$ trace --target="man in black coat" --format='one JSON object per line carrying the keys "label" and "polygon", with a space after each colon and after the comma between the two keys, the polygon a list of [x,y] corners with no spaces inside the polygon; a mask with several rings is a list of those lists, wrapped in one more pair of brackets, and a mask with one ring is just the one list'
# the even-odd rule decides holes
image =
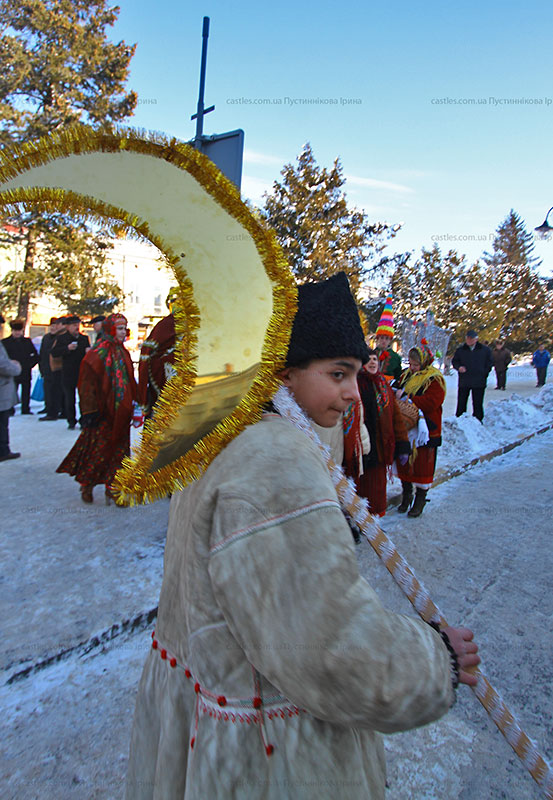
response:
{"label": "man in black coat", "polygon": [[63,326],[56,317],[50,319],[49,332],[44,335],[41,343],[39,367],[44,383],[44,396],[46,415],[39,421],[53,421],[58,419],[62,413],[62,393],[61,370],[53,371],[51,363],[50,356],[53,347],[57,340],[57,334],[63,330]]}
{"label": "man in black coat", "polygon": [[66,332],[58,336],[51,350],[51,355],[55,358],[62,357],[62,381],[64,404],[64,408],[68,423],[68,427],[73,430],[76,426],[75,394],[78,381],[81,362],[90,346],[89,338],[79,332],[80,320],[78,316],[70,316],[65,319],[66,327]]}
{"label": "man in black coat", "polygon": [[458,391],[456,417],[460,416],[466,411],[469,394],[472,392],[473,415],[482,423],[484,415],[483,404],[487,378],[493,366],[493,360],[490,348],[479,343],[477,332],[471,329],[467,331],[464,344],[457,349],[452,360],[452,365],[459,373]]}
{"label": "man in black coat", "polygon": [[25,321],[21,319],[17,319],[10,322],[11,335],[3,340],[3,344],[7,353],[9,358],[19,362],[21,366],[21,372],[15,379],[17,386],[21,386],[21,414],[28,415],[33,414],[30,410],[31,372],[34,365],[38,363],[39,356],[31,339],[24,336]]}

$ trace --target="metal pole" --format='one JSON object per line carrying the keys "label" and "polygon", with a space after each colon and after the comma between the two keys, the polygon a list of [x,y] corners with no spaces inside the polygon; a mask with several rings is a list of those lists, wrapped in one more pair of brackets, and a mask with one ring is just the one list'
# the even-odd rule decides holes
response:
{"label": "metal pole", "polygon": [[196,132],[194,142],[196,148],[200,148],[203,131],[203,120],[205,115],[214,109],[214,105],[205,110],[204,103],[205,84],[207,55],[207,49],[209,34],[209,17],[203,17],[202,44],[199,93],[196,114],[191,117],[192,120],[196,119]]}

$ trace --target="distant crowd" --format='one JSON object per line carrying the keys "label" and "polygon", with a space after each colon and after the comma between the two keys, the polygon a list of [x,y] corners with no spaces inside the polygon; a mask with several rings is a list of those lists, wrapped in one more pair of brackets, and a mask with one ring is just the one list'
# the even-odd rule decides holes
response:
{"label": "distant crowd", "polygon": [[[174,315],[170,313],[154,327],[141,349],[137,384],[131,359],[124,343],[128,336],[127,321],[123,315],[98,316],[90,320],[92,341],[80,331],[81,320],[75,314],[51,319],[48,332],[42,338],[39,349],[24,334],[25,320],[17,319],[10,321],[11,334],[0,343],[0,461],[19,457],[9,449],[8,422],[18,403],[24,416],[34,413],[30,410],[32,368],[38,364],[42,381],[44,405],[40,421],[51,422],[64,419],[72,431],[80,422],[81,435],[57,470],[74,476],[79,483],[83,502],[93,502],[93,486],[104,483],[107,501],[112,500],[111,483],[125,456],[130,453],[130,426],[140,427],[153,413],[165,383],[175,374],[174,362],[177,343]],[[358,377],[361,402],[353,405],[334,428],[317,427],[318,434],[331,448],[335,459],[355,481],[359,493],[368,499],[374,514],[383,515],[386,509],[386,483],[391,472],[402,481],[402,499],[398,510],[414,518],[422,513],[434,476],[437,449],[441,444],[442,408],[447,388],[441,371],[433,366],[434,354],[424,338],[405,355],[409,366],[403,368],[400,356],[393,348],[394,332],[391,296],[388,298],[377,329],[374,348]],[[491,347],[479,341],[477,330],[468,329],[463,343],[446,363],[458,372],[456,417],[464,414],[472,395],[472,415],[482,423],[484,416],[484,398],[489,373],[495,369],[496,390],[505,391],[512,356],[503,339],[496,340]],[[545,384],[551,355],[541,343],[532,358],[539,388]],[[166,301],[171,313],[175,298],[171,293]],[[79,419],[76,410],[76,389],[79,393]]]}

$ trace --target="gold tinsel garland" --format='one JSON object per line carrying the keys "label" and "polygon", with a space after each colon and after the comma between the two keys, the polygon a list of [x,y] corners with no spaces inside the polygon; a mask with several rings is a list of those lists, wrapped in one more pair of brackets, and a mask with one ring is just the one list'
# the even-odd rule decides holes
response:
{"label": "gold tinsel garland", "polygon": [[25,143],[16,149],[4,151],[0,158],[0,181],[4,182],[32,168],[56,159],[82,153],[127,151],[157,157],[187,171],[218,203],[251,234],[266,272],[273,285],[273,312],[266,332],[259,371],[247,393],[231,414],[222,420],[184,455],[154,473],[149,470],[157,453],[161,435],[184,403],[195,383],[196,342],[200,320],[191,282],[179,263],[179,259],[164,242],[150,232],[146,222],[124,210],[83,195],[59,189],[35,188],[10,190],[0,194],[0,204],[7,206],[30,205],[99,220],[118,220],[127,229],[133,229],[149,240],[164,253],[175,274],[179,287],[179,308],[176,312],[176,333],[184,338],[176,356],[177,375],[166,384],[156,406],[155,416],[145,424],[139,451],[135,457],[125,459],[115,481],[115,487],[123,500],[131,503],[154,501],[198,478],[216,456],[244,427],[260,418],[262,405],[268,401],[280,383],[275,373],[284,365],[297,303],[297,291],[295,282],[273,233],[263,228],[242,201],[236,187],[202,154],[190,146],[157,134],[147,134],[129,129],[101,132],[79,125],[34,142]]}

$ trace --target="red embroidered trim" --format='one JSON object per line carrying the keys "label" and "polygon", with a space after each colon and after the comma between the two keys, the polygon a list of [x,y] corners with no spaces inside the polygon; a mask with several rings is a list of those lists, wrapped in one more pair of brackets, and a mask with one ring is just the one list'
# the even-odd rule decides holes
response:
{"label": "red embroidered trim", "polygon": [[[223,695],[216,695],[202,687],[198,681],[194,681],[194,690],[196,694],[194,735],[190,741],[190,748],[194,749],[198,728],[199,713],[205,714],[217,720],[259,725],[259,730],[266,755],[271,756],[274,751],[274,745],[267,743],[264,716],[270,720],[291,718],[308,712],[293,705],[283,706],[265,705],[261,693],[260,676],[252,666],[254,677],[254,685],[255,695],[249,700],[245,701],[239,698],[228,699]],[[160,657],[164,660],[169,659],[169,663],[172,668],[181,667],[187,679],[193,679],[190,669],[179,664],[176,657],[168,653],[166,648],[159,649],[159,642],[155,639],[155,630],[152,634],[152,648],[159,651]],[[221,710],[229,704],[233,705],[250,701],[252,708],[256,710],[252,712],[233,710]]]}

